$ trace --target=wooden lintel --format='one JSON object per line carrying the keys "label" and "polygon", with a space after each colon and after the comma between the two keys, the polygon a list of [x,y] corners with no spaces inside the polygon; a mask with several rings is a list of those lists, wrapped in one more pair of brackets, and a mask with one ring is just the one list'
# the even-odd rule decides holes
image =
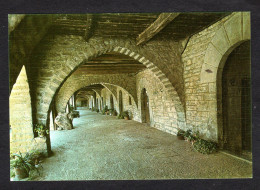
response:
{"label": "wooden lintel", "polygon": [[140,34],[138,36],[136,40],[137,40],[137,45],[143,44],[150,40],[153,37],[158,33],[169,23],[179,15],[181,13],[161,13],[157,19],[147,28]]}

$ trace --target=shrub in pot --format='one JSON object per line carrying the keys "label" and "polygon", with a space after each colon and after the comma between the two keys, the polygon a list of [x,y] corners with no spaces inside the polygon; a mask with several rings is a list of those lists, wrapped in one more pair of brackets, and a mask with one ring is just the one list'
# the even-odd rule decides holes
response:
{"label": "shrub in pot", "polygon": [[117,111],[115,110],[113,110],[112,114],[113,116],[117,116]]}
{"label": "shrub in pot", "polygon": [[120,114],[116,117],[119,119],[124,119],[123,115],[121,114]]}
{"label": "shrub in pot", "polygon": [[18,154],[13,154],[14,157],[15,158],[10,160],[10,165],[13,170],[14,168],[15,174],[15,176],[19,179],[17,180],[23,179],[29,177],[30,171],[35,170],[39,173],[38,169],[36,168],[34,163],[33,162],[31,158],[31,156],[28,152],[24,157],[21,153]]}
{"label": "shrub in pot", "polygon": [[177,136],[178,139],[180,140],[184,140],[184,137],[185,131],[181,129],[178,129]]}
{"label": "shrub in pot", "polygon": [[122,114],[122,115],[125,120],[129,120],[129,112],[128,111],[124,111]]}
{"label": "shrub in pot", "polygon": [[47,135],[48,133],[49,135],[49,130],[47,129],[45,125],[41,124],[36,124],[35,127],[34,131],[37,132],[39,137],[43,137]]}

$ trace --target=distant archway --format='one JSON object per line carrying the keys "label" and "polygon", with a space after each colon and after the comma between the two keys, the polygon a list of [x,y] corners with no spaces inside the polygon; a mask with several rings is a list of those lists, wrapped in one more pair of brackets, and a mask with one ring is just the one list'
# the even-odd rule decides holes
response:
{"label": "distant archway", "polygon": [[141,115],[142,123],[146,123],[150,125],[150,118],[149,103],[149,97],[148,97],[146,89],[144,88],[141,93]]}

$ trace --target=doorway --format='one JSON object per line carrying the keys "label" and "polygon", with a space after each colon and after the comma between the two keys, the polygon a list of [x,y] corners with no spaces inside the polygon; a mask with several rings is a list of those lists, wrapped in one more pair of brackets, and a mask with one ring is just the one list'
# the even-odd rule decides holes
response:
{"label": "doorway", "polygon": [[110,96],[110,109],[114,109],[114,103],[112,93]]}
{"label": "doorway", "polygon": [[150,125],[150,118],[149,103],[149,97],[148,97],[146,89],[145,88],[142,90],[141,97],[141,109],[142,123],[148,123],[146,124]]}
{"label": "doorway", "polygon": [[120,89],[119,94],[119,114],[122,114],[123,110],[123,101],[122,92]]}
{"label": "doorway", "polygon": [[251,153],[251,147],[252,149],[251,140],[251,87],[250,83],[251,79],[250,70],[250,41],[248,41],[243,43],[233,50],[227,59],[222,73],[222,115],[223,123],[222,121],[223,129],[223,149],[240,156],[245,156]]}

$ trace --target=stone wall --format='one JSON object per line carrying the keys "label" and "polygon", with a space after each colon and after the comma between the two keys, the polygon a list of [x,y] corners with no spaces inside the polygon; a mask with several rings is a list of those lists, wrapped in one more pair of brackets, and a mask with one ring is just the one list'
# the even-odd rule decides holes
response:
{"label": "stone wall", "polygon": [[112,85],[107,84],[103,84],[105,87],[106,88],[101,91],[105,91],[106,94],[105,99],[106,104],[108,107],[108,109],[111,109],[110,99],[111,95],[112,95],[114,107],[115,111],[118,106],[117,97],[117,87]]}
{"label": "stone wall", "polygon": [[147,89],[147,93],[149,100],[149,108],[150,114],[151,126],[163,131],[173,134],[176,134],[177,128],[179,127],[184,129],[186,127],[182,125],[178,126],[178,118],[174,103],[171,98],[170,94],[167,91],[167,90],[159,79],[155,77],[153,73],[149,70],[145,70],[137,74],[137,85],[138,103],[137,117],[134,119],[142,123],[141,118],[141,93],[143,88]]}
{"label": "stone wall", "polygon": [[182,55],[182,59],[184,66],[185,99],[186,101],[186,119],[188,127],[194,130],[199,130],[203,137],[206,138],[217,141],[220,136],[218,128],[217,107],[217,74],[223,67],[226,59],[232,50],[244,41],[250,39],[250,14],[247,12],[236,12],[226,17],[202,31],[196,34],[191,37],[183,54]]}
{"label": "stone wall", "polygon": [[12,92],[10,96],[10,124],[11,128],[10,131],[10,152],[14,153],[21,152],[28,152],[32,150],[36,149],[42,152],[47,153],[46,138],[34,138],[33,127],[32,116],[31,101],[28,82],[25,68],[24,65],[17,79],[15,84],[14,84]]}
{"label": "stone wall", "polygon": [[10,92],[14,84],[23,65],[27,65],[30,56],[33,50],[46,33],[52,22],[53,15],[28,15],[17,14],[13,15],[8,15],[9,39],[9,58],[10,70],[13,72],[10,72]]}
{"label": "stone wall", "polygon": [[[120,87],[117,87],[117,98],[118,96],[117,102],[117,104],[116,109],[118,114],[119,112],[119,93],[121,90],[122,94],[123,110],[123,112],[126,111],[130,112],[129,113],[130,119],[137,120],[138,117],[137,106],[134,100],[132,95],[130,94],[124,89]],[[129,95],[132,99],[132,105],[129,105]]]}

